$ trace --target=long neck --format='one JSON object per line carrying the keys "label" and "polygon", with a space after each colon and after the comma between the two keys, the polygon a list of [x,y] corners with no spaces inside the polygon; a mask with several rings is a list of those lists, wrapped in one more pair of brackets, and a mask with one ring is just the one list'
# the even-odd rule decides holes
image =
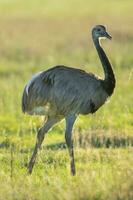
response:
{"label": "long neck", "polygon": [[115,82],[116,82],[114,74],[110,63],[104,51],[99,42],[99,39],[95,39],[93,36],[93,40],[97,51],[101,62],[104,70],[104,73],[105,77],[102,83],[104,88],[108,94],[110,97],[111,95],[112,94],[115,87]]}

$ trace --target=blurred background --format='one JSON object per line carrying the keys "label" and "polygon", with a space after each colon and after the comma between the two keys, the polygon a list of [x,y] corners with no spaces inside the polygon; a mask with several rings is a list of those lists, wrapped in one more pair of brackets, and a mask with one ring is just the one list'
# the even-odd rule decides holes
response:
{"label": "blurred background", "polygon": [[[19,173],[25,173],[25,165],[28,161],[35,142],[35,136],[37,128],[41,126],[44,120],[37,117],[25,116],[21,110],[21,98],[24,86],[33,74],[59,64],[80,68],[95,73],[103,78],[103,71],[91,37],[91,28],[97,24],[107,25],[108,32],[112,35],[112,41],[101,41],[113,66],[117,81],[116,88],[114,94],[111,98],[110,102],[105,105],[94,115],[80,117],[75,126],[74,135],[75,147],[81,148],[77,154],[78,171],[86,180],[91,179],[95,186],[90,184],[90,192],[82,191],[80,196],[75,188],[77,183],[80,186],[85,184],[82,178],[77,179],[71,186],[75,192],[76,200],[93,193],[94,187],[97,191],[95,194],[101,193],[105,199],[110,199],[114,191],[113,200],[116,199],[115,192],[123,195],[121,199],[126,199],[131,192],[130,187],[133,183],[130,179],[131,175],[130,167],[133,165],[132,153],[133,139],[133,57],[133,0],[112,0],[108,1],[102,0],[37,0],[0,0],[0,161],[2,168],[2,182],[7,181],[8,174],[12,173],[12,167],[10,162],[11,156],[10,152],[13,146],[14,150],[13,154],[15,159],[13,171],[16,183],[15,190],[20,187],[16,179]],[[66,169],[69,164],[66,150],[59,150],[64,144],[64,123],[62,122],[51,131],[46,139],[44,147],[47,152],[46,159],[44,151],[40,155],[36,172],[41,178],[37,180],[41,182],[46,186],[47,184],[42,178],[43,175],[47,176],[47,180],[52,181],[49,177],[51,172],[53,177],[59,176],[59,182],[65,181],[64,185],[71,180],[65,180]],[[1,199],[9,199],[8,191],[12,193],[7,184],[7,188],[0,193],[8,196],[0,196]],[[64,193],[63,199],[68,199],[68,190],[72,189],[66,186],[67,190],[61,190],[58,194]],[[125,193],[121,193],[119,186],[123,187],[126,180]],[[24,185],[25,189],[30,186],[34,190],[34,185],[30,185],[31,182]],[[53,159],[54,155],[51,149],[57,150],[57,157]],[[107,148],[111,149],[118,148],[117,153],[113,150],[107,151]],[[49,185],[57,192],[58,190],[53,185]],[[88,151],[84,153],[84,149],[89,147]],[[89,164],[85,158],[90,157]],[[100,172],[104,177],[96,175]],[[27,190],[27,196],[32,193]],[[74,199],[71,193],[69,199]],[[112,163],[115,163],[116,168],[114,169]],[[102,160],[105,161],[104,170]],[[110,198],[107,198],[106,194],[110,194]],[[47,196],[50,189],[47,187]],[[123,174],[125,174],[125,178],[121,179]],[[33,182],[36,182],[36,175]],[[39,195],[43,195],[42,190]],[[47,164],[50,170],[48,172]],[[102,189],[101,184],[105,186]],[[113,171],[117,172],[114,175]],[[108,188],[105,187],[109,184]],[[94,159],[96,163],[93,163]],[[117,188],[115,182],[117,182]],[[36,194],[32,191],[35,196]]]}
{"label": "blurred background", "polygon": [[[1,87],[0,96],[1,96],[0,103],[0,117],[1,125],[0,130],[9,133],[13,128],[13,133],[19,130],[21,124],[27,128],[27,124],[23,123],[24,117],[21,112],[21,98],[23,89],[27,81],[31,78],[34,73],[47,69],[55,65],[62,64],[85,69],[86,71],[90,71],[102,76],[103,72],[99,59],[93,45],[91,37],[91,30],[94,25],[99,24],[107,25],[108,30],[114,39],[111,42],[107,41],[103,41],[103,44],[114,68],[117,80],[117,85],[114,96],[111,100],[112,102],[100,111],[98,111],[98,116],[100,116],[98,128],[103,130],[104,126],[115,130],[120,128],[122,132],[127,132],[131,131],[133,123],[131,115],[132,111],[132,103],[133,97],[132,93],[133,73],[132,69],[133,57],[132,55],[133,45],[132,41],[133,29],[132,23],[133,19],[132,13],[133,5],[132,0],[112,0],[109,2],[102,0],[98,1],[98,0],[91,1],[85,0],[81,1],[77,0],[65,1],[67,0],[55,0],[51,1],[45,0],[28,0],[9,0],[4,1],[0,0],[0,78],[0,83]],[[89,117],[88,126],[87,128],[93,128],[95,121]],[[106,115],[101,124],[101,113]]]}

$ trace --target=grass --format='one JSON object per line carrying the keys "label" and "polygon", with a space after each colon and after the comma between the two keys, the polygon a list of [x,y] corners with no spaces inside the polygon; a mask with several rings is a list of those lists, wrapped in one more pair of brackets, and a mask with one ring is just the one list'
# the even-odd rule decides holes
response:
{"label": "grass", "polygon": [[[87,0],[79,1],[72,0],[68,3],[66,0],[44,1],[40,0],[36,1],[6,0],[7,1],[0,0],[0,7],[0,97],[0,163],[1,167],[0,174],[0,200],[6,199],[9,200],[69,200],[133,200],[133,172],[132,168],[133,162],[133,108],[132,104],[133,100],[133,71],[132,67],[133,59],[132,55],[133,49],[133,43],[132,10],[133,4],[131,0],[107,1],[101,0],[99,5],[99,0],[94,0],[91,4]],[[103,45],[113,65],[117,80],[117,84],[114,95],[111,97],[110,102],[104,105],[96,114],[87,116],[80,116],[75,125],[74,132],[75,157],[76,161],[77,175],[71,178],[69,171],[69,159],[67,150],[64,141],[64,121],[53,128],[47,135],[43,146],[38,156],[36,165],[32,175],[27,175],[26,166],[30,158],[34,147],[36,136],[36,132],[43,122],[43,119],[38,117],[24,116],[21,111],[21,97],[24,86],[29,78],[36,72],[47,69],[54,65],[61,64],[78,67],[97,74],[103,76],[101,67],[95,50],[92,43],[90,30],[93,24],[108,24],[108,29],[113,37],[112,42],[103,42]]]}

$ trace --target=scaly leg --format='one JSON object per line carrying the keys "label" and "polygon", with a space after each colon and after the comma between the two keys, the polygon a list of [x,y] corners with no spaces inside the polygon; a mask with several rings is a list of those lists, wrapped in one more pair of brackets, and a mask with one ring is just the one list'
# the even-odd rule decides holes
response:
{"label": "scaly leg", "polygon": [[71,174],[74,176],[76,173],[75,165],[74,156],[73,144],[72,135],[72,130],[74,123],[76,119],[76,116],[74,115],[70,116],[69,116],[65,118],[66,120],[66,127],[65,136],[66,142],[68,149],[70,158],[70,162]]}
{"label": "scaly leg", "polygon": [[45,134],[46,134],[51,127],[59,121],[59,119],[54,118],[50,119],[52,118],[48,118],[48,119],[42,128],[40,128],[37,135],[37,139],[33,154],[32,155],[31,159],[28,166],[28,171],[31,175],[34,166],[38,151],[39,150],[44,139]]}

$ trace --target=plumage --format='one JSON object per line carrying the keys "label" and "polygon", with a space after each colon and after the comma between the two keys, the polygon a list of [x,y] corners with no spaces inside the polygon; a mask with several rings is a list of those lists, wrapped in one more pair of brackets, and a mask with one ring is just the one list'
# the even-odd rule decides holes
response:
{"label": "plumage", "polygon": [[[56,67],[38,74],[31,79],[31,82],[25,88],[23,96],[23,112],[26,112],[30,114],[44,115],[46,114],[49,116],[55,116],[60,115],[64,116],[68,114],[86,114],[91,113],[91,101],[95,106],[96,110],[103,104],[108,96],[106,92],[102,86],[102,80],[98,79],[95,75],[87,73],[85,71],[78,69],[62,66],[56,66]],[[43,108],[40,113],[34,111],[39,107]],[[47,112],[45,113],[45,107],[49,104],[49,113],[46,107]],[[41,112],[44,108],[44,113]]]}
{"label": "plumage", "polygon": [[34,75],[33,76],[31,80],[30,79],[25,88],[25,90],[28,96],[28,94],[30,85],[34,82],[35,79],[39,76],[41,72],[38,73]]}
{"label": "plumage", "polygon": [[31,159],[29,165],[29,172],[31,173],[34,165],[37,152],[41,145],[44,138],[45,133],[56,123],[65,117],[66,123],[66,128],[65,135],[66,141],[68,148],[71,161],[71,172],[74,176],[75,170],[74,157],[72,139],[72,131],[73,125],[78,115],[81,114],[85,115],[87,114],[96,112],[105,102],[107,99],[113,92],[115,85],[115,77],[110,63],[106,55],[99,42],[99,38],[104,37],[111,39],[111,36],[106,32],[106,28],[101,25],[96,25],[92,30],[92,37],[100,59],[104,70],[105,75],[105,79],[101,79],[92,73],[88,73],[82,70],[71,67],[64,66],[62,65],[53,67],[46,71],[35,74],[25,87],[23,94],[22,101],[22,111],[29,114],[34,115],[43,115],[47,116],[48,121],[44,125],[38,132],[37,138],[37,142]]}

